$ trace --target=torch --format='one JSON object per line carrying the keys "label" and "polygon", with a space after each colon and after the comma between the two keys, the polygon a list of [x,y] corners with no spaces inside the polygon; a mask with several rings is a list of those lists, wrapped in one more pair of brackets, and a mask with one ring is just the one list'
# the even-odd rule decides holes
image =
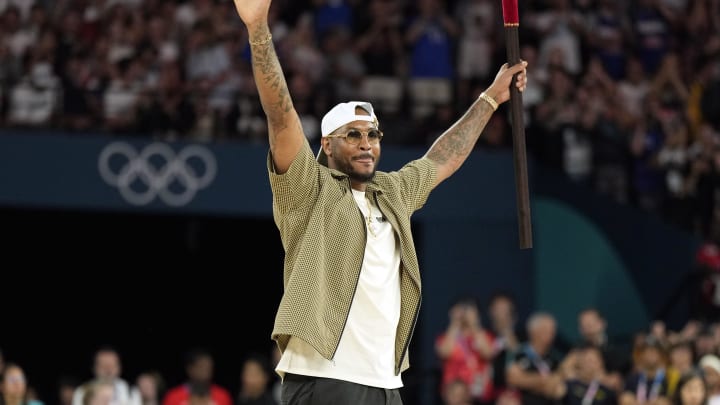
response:
{"label": "torch", "polygon": [[[513,154],[515,178],[520,249],[532,248],[532,237],[531,216],[529,198],[527,165],[522,94],[515,85],[517,77],[514,77],[510,89],[511,122],[513,142]],[[520,63],[519,36],[519,21],[518,0],[502,0],[504,31],[506,36],[507,54],[509,66]]]}

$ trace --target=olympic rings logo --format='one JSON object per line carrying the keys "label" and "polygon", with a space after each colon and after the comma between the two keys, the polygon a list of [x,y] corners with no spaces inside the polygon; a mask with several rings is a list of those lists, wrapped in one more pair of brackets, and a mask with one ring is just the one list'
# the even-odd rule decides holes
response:
{"label": "olympic rings logo", "polygon": [[146,146],[139,151],[126,142],[114,142],[106,146],[99,155],[98,166],[100,175],[106,183],[118,189],[120,194],[128,203],[138,206],[146,205],[158,198],[167,205],[175,207],[184,206],[191,202],[199,191],[212,183],[217,173],[217,162],[211,151],[204,147],[197,145],[186,146],[177,153],[165,143],[153,143]]}

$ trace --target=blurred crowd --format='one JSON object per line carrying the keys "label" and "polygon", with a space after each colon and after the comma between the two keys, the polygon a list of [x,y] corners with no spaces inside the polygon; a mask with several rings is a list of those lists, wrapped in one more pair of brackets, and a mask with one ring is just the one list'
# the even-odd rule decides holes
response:
{"label": "blurred crowd", "polygon": [[576,327],[579,338],[576,342],[565,342],[558,339],[556,318],[553,314],[540,311],[531,313],[524,323],[518,322],[513,297],[499,292],[484,309],[471,297],[460,299],[450,307],[447,329],[436,337],[435,347],[440,369],[437,404],[448,405],[702,405],[720,404],[720,319],[691,319],[678,330],[671,330],[661,321],[653,322],[626,340],[609,334],[613,327],[596,307],[578,310]]}
{"label": "blurred crowd", "polygon": [[[634,204],[704,238],[715,235],[718,221],[720,157],[720,0],[519,0],[521,57],[529,62],[529,86],[523,97],[528,152],[536,159],[622,203]],[[215,140],[234,139],[266,143],[266,124],[252,79],[247,34],[230,0],[0,0],[0,127],[61,130],[74,133],[99,132],[170,139]],[[383,142],[410,145],[427,145],[448,127],[492,80],[497,68],[506,61],[506,45],[499,0],[273,0],[271,7],[272,36],[308,139],[315,142],[319,135],[319,119],[335,102],[363,98],[375,103],[386,135]],[[495,114],[477,147],[491,149],[512,147],[508,114]]]}
{"label": "blurred crowd", "polygon": [[[434,342],[435,353],[432,377],[421,382],[413,381],[418,376],[404,378],[403,400],[406,405],[594,405],[717,405],[720,401],[720,303],[715,303],[715,311],[692,315],[676,331],[658,319],[630,334],[610,333],[615,329],[598,307],[579,308],[575,324],[577,341],[560,334],[556,317],[551,313],[537,310],[520,319],[514,297],[507,292],[496,291],[483,306],[474,296],[461,297],[449,307],[447,325],[437,332]],[[250,351],[240,360],[237,389],[232,390],[217,381],[214,353],[204,348],[192,348],[183,355],[183,377],[171,382],[157,369],[144,369],[132,377],[123,369],[122,354],[112,346],[99,346],[94,352],[90,363],[93,374],[84,380],[72,375],[46,376],[41,369],[27,369],[15,361],[12,352],[0,353],[0,405],[280,405],[281,380],[273,370],[281,355],[276,346],[270,353]],[[55,379],[55,392],[37,392],[35,382],[40,377]],[[432,398],[422,398],[420,392],[412,392],[420,386],[432,387]]]}
{"label": "blurred crowd", "polygon": [[216,381],[214,355],[206,348],[193,348],[184,354],[185,378],[180,384],[170,386],[162,373],[155,369],[149,369],[139,373],[132,381],[124,373],[121,353],[113,346],[101,346],[95,351],[91,367],[93,375],[86,381],[79,380],[77,376],[71,375],[57,376],[56,392],[41,394],[36,390],[32,378],[32,372],[37,376],[40,370],[33,370],[28,374],[22,365],[12,361],[12,352],[5,356],[0,351],[0,405],[279,405],[279,386],[272,367],[279,357],[274,353],[249,352],[242,361],[238,392],[234,393]]}

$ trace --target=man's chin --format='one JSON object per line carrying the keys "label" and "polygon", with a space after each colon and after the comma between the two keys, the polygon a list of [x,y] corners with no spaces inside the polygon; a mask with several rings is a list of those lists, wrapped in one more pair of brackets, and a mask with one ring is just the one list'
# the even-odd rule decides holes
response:
{"label": "man's chin", "polygon": [[373,170],[369,172],[363,172],[355,171],[351,174],[351,178],[356,181],[365,182],[367,182],[373,179],[375,174],[375,170]]}

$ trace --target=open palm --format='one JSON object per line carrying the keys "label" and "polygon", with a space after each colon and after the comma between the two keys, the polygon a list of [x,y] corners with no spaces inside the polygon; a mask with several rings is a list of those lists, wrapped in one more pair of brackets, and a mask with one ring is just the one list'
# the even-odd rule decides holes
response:
{"label": "open palm", "polygon": [[271,0],[234,0],[234,3],[239,16],[246,25],[251,25],[257,22],[263,21],[267,16]]}

